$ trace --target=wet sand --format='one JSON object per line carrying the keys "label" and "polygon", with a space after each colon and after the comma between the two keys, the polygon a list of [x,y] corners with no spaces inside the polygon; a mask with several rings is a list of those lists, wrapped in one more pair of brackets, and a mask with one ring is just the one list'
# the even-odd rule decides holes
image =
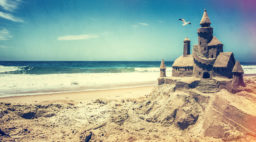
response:
{"label": "wet sand", "polygon": [[59,103],[68,103],[73,102],[71,103],[76,103],[93,100],[96,99],[114,99],[121,100],[119,99],[137,98],[142,97],[149,93],[151,93],[150,92],[154,86],[155,85],[151,85],[147,86],[137,87],[128,88],[112,89],[102,90],[86,91],[78,92],[62,93],[46,94],[38,95],[20,96],[6,97],[0,98],[0,102],[16,103],[27,104],[40,104]]}

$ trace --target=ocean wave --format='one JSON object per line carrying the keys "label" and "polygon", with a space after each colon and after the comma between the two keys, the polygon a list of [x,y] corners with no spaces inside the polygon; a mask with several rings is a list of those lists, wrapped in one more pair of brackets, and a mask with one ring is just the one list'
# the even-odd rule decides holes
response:
{"label": "ocean wave", "polygon": [[[150,68],[136,68],[134,69],[136,73],[137,72],[159,72],[160,70],[160,68],[158,67],[152,67]],[[172,67],[167,67],[166,71],[169,72],[173,71],[172,70]]]}
{"label": "ocean wave", "polygon": [[[64,67],[60,66],[54,67],[32,66],[6,66],[0,65],[0,74],[60,74],[79,73],[121,73],[140,72],[158,72],[160,71],[159,67],[98,67],[94,68],[84,67]],[[256,65],[242,65],[242,66],[244,70],[245,74],[256,74]],[[172,67],[167,67],[166,71],[168,72],[172,72]]]}
{"label": "ocean wave", "polygon": [[256,74],[256,65],[242,65],[243,69],[245,74]]}
{"label": "ocean wave", "polygon": [[0,65],[0,73],[5,73],[10,72],[19,71],[23,69],[23,67],[13,66],[4,66]]}

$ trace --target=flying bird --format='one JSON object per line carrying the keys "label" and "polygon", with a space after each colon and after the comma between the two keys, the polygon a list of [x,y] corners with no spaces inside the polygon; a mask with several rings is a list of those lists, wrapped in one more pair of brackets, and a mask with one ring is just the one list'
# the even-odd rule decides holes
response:
{"label": "flying bird", "polygon": [[188,22],[184,19],[178,19],[184,23],[181,25],[185,26],[189,24],[190,24],[192,23],[188,21]]}

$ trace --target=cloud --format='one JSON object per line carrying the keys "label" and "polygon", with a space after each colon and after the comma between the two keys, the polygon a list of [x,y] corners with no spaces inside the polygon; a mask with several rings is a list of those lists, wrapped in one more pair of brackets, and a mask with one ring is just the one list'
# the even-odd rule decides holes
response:
{"label": "cloud", "polygon": [[11,11],[11,12],[15,10],[18,6],[18,5],[21,0],[0,0],[0,5],[3,9],[7,11]]}
{"label": "cloud", "polygon": [[148,26],[150,24],[146,23],[138,23],[139,25],[144,26]]}
{"label": "cloud", "polygon": [[0,40],[8,40],[12,38],[12,36],[7,29],[3,28],[5,29],[0,30]]}
{"label": "cloud", "polygon": [[11,14],[5,13],[0,11],[0,17],[1,17],[8,20],[15,22],[25,22],[21,19],[16,17]]}
{"label": "cloud", "polygon": [[149,26],[149,24],[147,23],[141,22],[133,25],[130,25],[134,28],[138,28],[142,26]]}
{"label": "cloud", "polygon": [[83,34],[81,35],[70,35],[58,37],[58,40],[85,40],[90,39],[97,38],[100,36],[96,35]]}

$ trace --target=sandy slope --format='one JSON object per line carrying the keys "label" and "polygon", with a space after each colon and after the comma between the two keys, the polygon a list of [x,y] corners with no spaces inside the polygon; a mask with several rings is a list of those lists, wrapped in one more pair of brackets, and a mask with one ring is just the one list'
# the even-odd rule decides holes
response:
{"label": "sandy slope", "polygon": [[127,89],[100,91],[83,93],[33,96],[0,99],[1,103],[0,122],[1,123],[0,140],[7,141],[84,141],[88,140],[93,141],[196,141],[256,141],[256,95],[256,77],[246,77],[247,88],[241,88],[241,92],[232,94],[225,90],[214,93],[203,93],[195,89],[176,89],[174,85],[164,85],[153,87],[145,87],[133,89]]}

